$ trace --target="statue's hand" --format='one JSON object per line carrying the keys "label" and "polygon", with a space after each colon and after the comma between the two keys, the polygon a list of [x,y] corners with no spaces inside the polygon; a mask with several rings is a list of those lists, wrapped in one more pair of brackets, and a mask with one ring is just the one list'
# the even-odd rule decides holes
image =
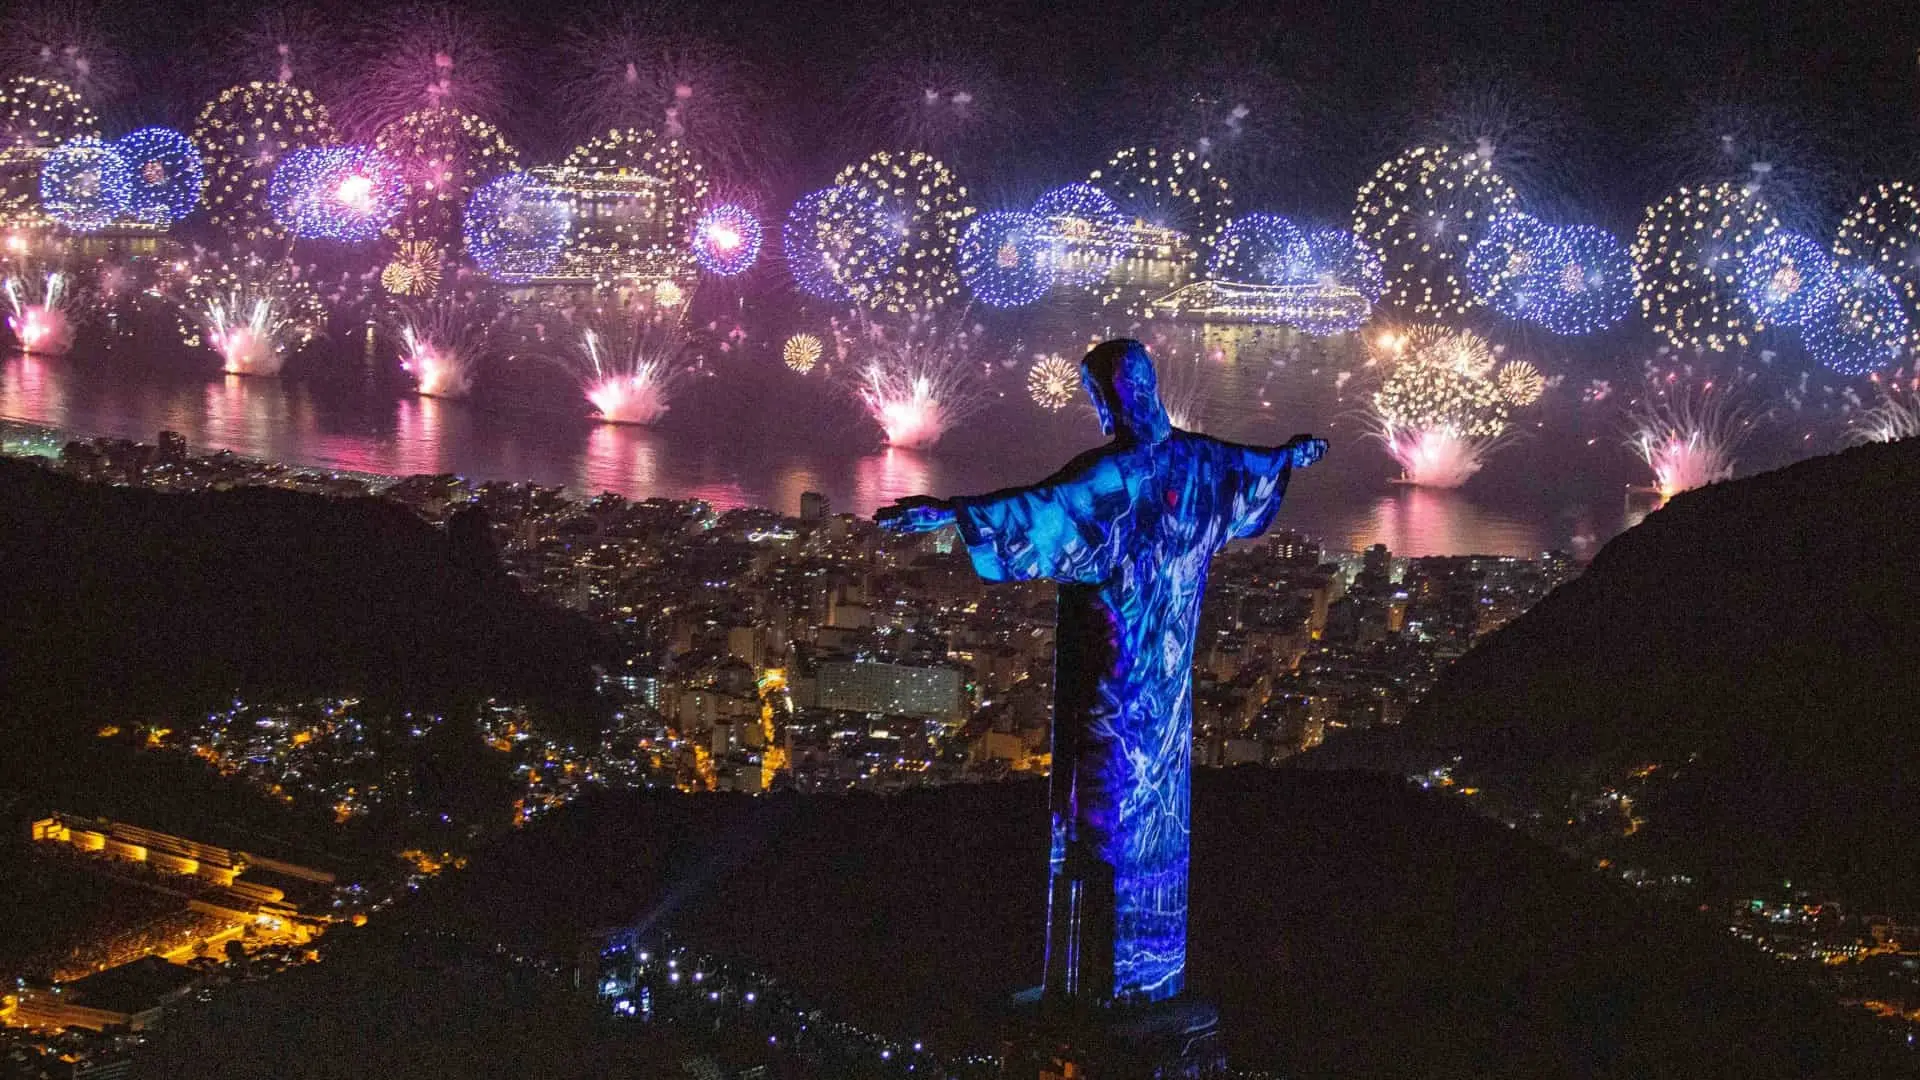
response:
{"label": "statue's hand", "polygon": [[1291,465],[1296,468],[1304,468],[1310,466],[1323,458],[1328,450],[1328,443],[1323,439],[1309,435],[1297,435],[1286,444],[1291,456]]}
{"label": "statue's hand", "polygon": [[887,531],[903,535],[935,531],[955,522],[955,512],[950,503],[925,496],[914,496],[896,501],[893,505],[880,509],[875,516],[875,523]]}

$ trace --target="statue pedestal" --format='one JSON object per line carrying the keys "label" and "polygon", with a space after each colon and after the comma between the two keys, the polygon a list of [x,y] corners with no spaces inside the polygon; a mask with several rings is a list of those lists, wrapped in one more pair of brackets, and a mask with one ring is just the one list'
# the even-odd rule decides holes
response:
{"label": "statue pedestal", "polygon": [[1226,1063],[1217,1010],[1205,1003],[1183,999],[1138,1006],[1089,1007],[1070,1003],[1039,1001],[1024,996],[1014,1004],[1002,1050],[1002,1080],[1211,1080],[1225,1075]]}

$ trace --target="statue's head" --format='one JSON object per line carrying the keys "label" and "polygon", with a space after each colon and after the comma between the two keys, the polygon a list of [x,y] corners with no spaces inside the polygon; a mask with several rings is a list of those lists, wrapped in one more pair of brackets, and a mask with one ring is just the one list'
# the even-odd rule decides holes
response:
{"label": "statue's head", "polygon": [[1082,379],[1106,434],[1122,433],[1139,442],[1156,443],[1168,438],[1172,425],[1158,395],[1153,363],[1144,345],[1132,339],[1113,339],[1095,346],[1082,360]]}

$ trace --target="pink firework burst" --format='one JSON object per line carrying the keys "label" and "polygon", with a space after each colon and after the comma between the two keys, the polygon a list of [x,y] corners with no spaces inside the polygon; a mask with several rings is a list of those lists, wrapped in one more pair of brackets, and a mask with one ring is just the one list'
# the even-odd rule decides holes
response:
{"label": "pink firework burst", "polygon": [[752,82],[733,53],[697,35],[674,28],[665,21],[615,5],[570,30],[562,47],[562,102],[578,130],[599,132],[630,127],[654,130],[689,147],[705,165],[731,175],[740,175],[765,147],[757,147],[750,121],[756,110]]}
{"label": "pink firework burst", "polygon": [[856,361],[848,370],[852,390],[868,414],[881,429],[889,446],[921,450],[934,446],[951,427],[978,411],[987,401],[989,365],[973,356],[979,328],[967,326],[964,313],[947,321],[931,315],[912,316],[895,329],[863,316],[852,332],[848,350]]}
{"label": "pink firework burst", "polygon": [[1655,491],[1664,499],[1692,489],[1731,478],[1736,464],[1734,456],[1751,431],[1752,420],[1738,404],[1732,387],[1707,380],[1697,382],[1674,374],[1650,380],[1628,417],[1629,445],[1652,471]]}
{"label": "pink firework burst", "polygon": [[377,35],[351,91],[342,100],[336,116],[342,128],[357,138],[369,138],[388,125],[421,110],[445,110],[494,119],[503,115],[511,69],[492,26],[477,16],[449,5],[432,5],[396,12]]}
{"label": "pink firework burst", "polygon": [[583,394],[603,423],[652,425],[666,414],[677,391],[698,369],[690,354],[690,336],[684,326],[683,308],[663,306],[638,295],[570,313],[571,332],[556,357],[575,377]]}

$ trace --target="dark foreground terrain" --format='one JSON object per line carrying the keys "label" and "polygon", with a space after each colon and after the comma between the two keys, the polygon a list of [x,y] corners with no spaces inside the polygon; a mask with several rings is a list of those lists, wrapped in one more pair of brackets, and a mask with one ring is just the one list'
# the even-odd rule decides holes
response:
{"label": "dark foreground terrain", "polygon": [[1566,806],[1568,797],[1644,765],[1658,765],[1636,811],[1646,822],[1620,854],[1631,861],[1676,867],[1733,890],[1791,878],[1870,910],[1911,908],[1920,867],[1920,752],[1914,704],[1920,701],[1920,440],[1871,445],[1683,494],[1604,547],[1587,570],[1456,662],[1401,729],[1351,734],[1302,761],[1407,771],[1454,759],[1461,779],[1524,795],[1534,806]]}
{"label": "dark foreground terrain", "polygon": [[[1887,1077],[1910,1067],[1907,1050],[1794,982],[1703,920],[1652,903],[1456,805],[1377,775],[1202,771],[1196,785],[1192,989],[1221,1005],[1234,1065],[1294,1077]],[[504,976],[481,988],[466,978],[436,978],[399,939],[411,930],[570,962],[587,933],[631,922],[767,970],[838,1016],[901,1038],[925,1038],[942,1050],[995,1049],[997,1007],[1039,971],[1046,827],[1041,784],[938,789],[900,797],[633,797],[579,805],[515,835],[353,938],[341,937],[323,964],[252,988],[208,1012],[183,1014],[146,1060],[147,1075],[266,1076],[450,1076],[483,1045],[519,1037],[545,1044],[544,989],[526,1010],[502,1007]],[[359,987],[407,987],[427,996],[416,1008],[384,991],[370,1006]],[[565,1006],[570,1030],[601,1032]]]}

